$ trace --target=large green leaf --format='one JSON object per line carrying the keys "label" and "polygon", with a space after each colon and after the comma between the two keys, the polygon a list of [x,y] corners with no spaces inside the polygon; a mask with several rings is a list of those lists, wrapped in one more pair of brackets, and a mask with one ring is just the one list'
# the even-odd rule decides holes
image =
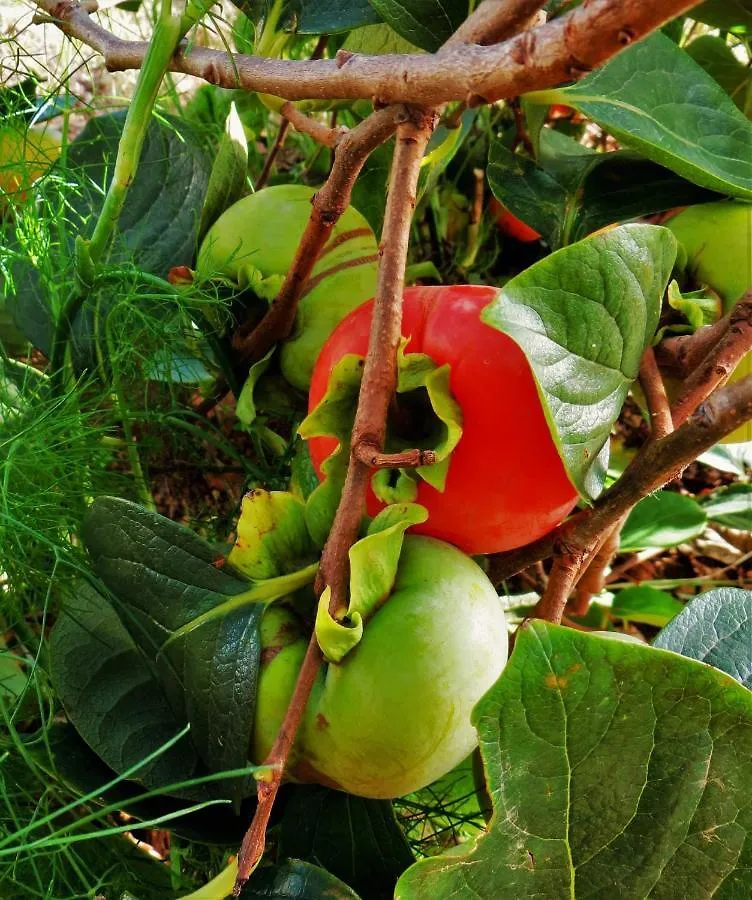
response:
{"label": "large green leaf", "polygon": [[419,862],[401,876],[395,900],[422,900],[426,898],[590,898],[609,897],[699,900],[748,896],[752,878],[752,695],[722,672],[667,652],[534,621],[519,631],[514,652],[501,677],[473,711],[494,810],[488,833],[461,855],[448,855]]}
{"label": "large green leaf", "polygon": [[543,405],[564,463],[574,484],[584,495],[595,496],[603,485],[608,437],[633,380],[637,377],[641,356],[655,334],[662,298],[676,254],[676,241],[665,228],[637,224],[615,227],[551,254],[508,282],[482,314],[483,321],[512,337],[525,353],[535,375]]}
{"label": "large green leaf", "polygon": [[[260,652],[259,622],[266,606],[249,595],[249,584],[223,570],[224,557],[188,529],[128,501],[108,497],[98,499],[90,506],[81,535],[92,557],[95,570],[119,602],[118,612],[135,641],[153,662],[175,713],[191,724],[191,737],[205,763],[213,771],[241,768],[247,764],[249,737],[253,723]],[[234,778],[226,787],[236,803],[249,788],[249,783]]]}
{"label": "large green leaf", "polygon": [[469,9],[468,0],[368,0],[376,11],[399,35],[421,48],[434,53],[448,39],[467,16]]}
{"label": "large green leaf", "polygon": [[296,786],[286,806],[281,823],[279,852],[282,856],[304,860],[321,866],[356,890],[366,900],[379,900],[392,897],[397,878],[415,859],[397,822],[390,802],[357,797],[318,786]]}
{"label": "large green leaf", "polygon": [[351,30],[355,28],[380,22],[381,18],[375,8],[366,0],[302,0],[302,7],[298,29],[298,33],[325,34],[332,34]]}
{"label": "large green leaf", "polygon": [[612,59],[608,64],[571,86],[528,94],[526,99],[538,102],[567,104],[583,112],[629,147],[701,186],[744,199],[752,199],[752,126],[717,82],[664,34],[655,33]]}
{"label": "large green leaf", "polygon": [[[108,601],[87,583],[81,582],[74,598],[67,603],[50,635],[50,653],[53,684],[69,718],[82,738],[111,769],[121,774],[176,736],[185,723],[174,714],[159,683]],[[180,782],[195,776],[198,768],[198,758],[189,738],[185,738],[134,774],[132,778],[151,789]]]}
{"label": "large green leaf", "polygon": [[[710,75],[715,79],[732,98],[737,106],[748,118],[752,117],[752,71],[737,58],[731,48],[722,37],[704,34],[695,40],[686,48],[686,52]],[[752,10],[749,18],[752,22]]]}
{"label": "large green leaf", "polygon": [[752,531],[752,485],[744,483],[738,483],[721,488],[702,498],[700,504],[710,520],[723,526],[744,531]]}
{"label": "large green leaf", "polygon": [[542,235],[553,249],[572,243],[607,225],[665,210],[680,205],[689,205],[713,199],[716,195],[678,176],[669,170],[629,151],[620,151],[603,154],[588,151],[571,138],[550,129],[541,132],[541,158],[539,163],[508,150],[499,139],[490,145],[488,172],[489,183],[496,198],[515,215]]}
{"label": "large green leaf", "polygon": [[254,872],[241,893],[242,900],[359,900],[356,894],[344,883],[323,869],[309,863],[297,860],[291,860],[280,865],[261,868]]}
{"label": "large green leaf", "polygon": [[680,614],[667,625],[655,640],[654,645],[706,663],[729,674],[748,688],[752,689],[752,592],[734,588],[718,588],[701,595],[688,604]]}
{"label": "large green leaf", "polygon": [[693,498],[670,491],[660,491],[641,500],[630,513],[620,535],[620,551],[635,551],[650,547],[669,548],[693,539],[704,531],[707,521],[707,514]]}

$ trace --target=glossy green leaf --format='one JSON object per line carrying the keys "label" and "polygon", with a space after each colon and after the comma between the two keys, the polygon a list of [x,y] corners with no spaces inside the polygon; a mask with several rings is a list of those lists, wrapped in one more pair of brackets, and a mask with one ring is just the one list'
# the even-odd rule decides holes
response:
{"label": "glossy green leaf", "polygon": [[302,5],[298,33],[305,34],[333,34],[351,30],[363,26],[380,22],[380,16],[368,0],[302,0]]}
{"label": "glossy green leaf", "polygon": [[369,0],[372,6],[382,18],[386,22],[401,36],[422,49],[434,52],[450,37],[468,15],[469,9],[468,0]]}
{"label": "glossy green leaf", "polygon": [[709,520],[723,526],[744,531],[752,531],[752,485],[741,483],[717,489],[699,501]]}
{"label": "glossy green leaf", "polygon": [[611,609],[611,614],[615,617],[625,620],[658,627],[663,627],[683,609],[684,605],[669,594],[648,585],[641,585],[627,588],[619,592],[614,599]]}
{"label": "glossy green leaf", "polygon": [[613,58],[609,63],[571,86],[528,94],[528,100],[544,103],[560,103],[574,107],[595,121],[627,146],[700,186],[743,199],[752,199],[752,126],[717,82],[664,34],[654,33]]}
{"label": "glossy green leaf", "polygon": [[693,539],[704,531],[707,521],[707,514],[695,499],[670,491],[660,491],[645,498],[636,505],[629,515],[621,533],[619,549],[623,552],[640,550],[648,547],[669,548]]}
{"label": "glossy green leaf", "polygon": [[420,49],[400,35],[390,26],[382,21],[377,24],[372,24],[360,27],[350,32],[345,41],[343,48],[353,53],[371,56],[389,54],[409,54],[421,52]]}
{"label": "glossy green leaf", "polygon": [[535,621],[519,631],[514,652],[500,679],[473,710],[494,811],[487,834],[458,854],[423,860],[409,869],[398,882],[395,899],[531,897],[554,900],[565,897],[684,898],[688,900],[741,897],[748,891],[752,869],[752,695],[722,672],[664,651]]}
{"label": "glossy green leaf", "polygon": [[668,230],[650,225],[626,225],[607,230],[552,254],[508,281],[482,315],[483,321],[512,337],[525,353],[536,378],[543,405],[556,442],[573,483],[585,496],[595,496],[602,486],[605,473],[608,437],[633,380],[637,377],[641,356],[655,334],[662,298],[676,254],[676,242]]}
{"label": "glossy green leaf", "polygon": [[656,638],[654,646],[675,652],[706,663],[725,672],[752,690],[752,592],[734,588],[718,588],[703,594],[691,601],[684,609]]}
{"label": "glossy green leaf", "polygon": [[[87,583],[81,582],[74,596],[67,602],[50,635],[51,674],[55,689],[69,718],[82,738],[111,769],[121,774],[176,736],[186,722],[176,716],[154,674],[108,601]],[[132,779],[149,788],[156,788],[186,780],[197,775],[199,760],[188,736],[133,775]]]}
{"label": "glossy green leaf", "polygon": [[[686,52],[712,77],[716,80],[731,97],[736,105],[748,118],[752,117],[752,71],[739,60],[724,39],[718,36],[704,34],[686,46]],[[749,19],[752,21],[752,11]]]}
{"label": "glossy green leaf", "polygon": [[540,233],[553,249],[572,243],[605,226],[662,211],[680,205],[689,205],[713,199],[716,195],[678,176],[669,170],[629,151],[619,151],[603,154],[589,152],[574,140],[551,129],[544,129],[541,135],[540,159],[538,163],[507,149],[499,139],[491,143],[487,170],[490,186],[496,198],[516,216]]}
{"label": "glossy green leaf", "polygon": [[358,896],[343,882],[320,867],[298,860],[290,860],[280,865],[263,867],[255,871],[241,893],[241,900],[359,900]]}
{"label": "glossy green leaf", "polygon": [[242,196],[245,187],[248,164],[248,147],[243,126],[234,103],[231,103],[223,134],[217,149],[208,184],[202,210],[197,242],[201,241],[210,227],[225,210]]}
{"label": "glossy green leaf", "polygon": [[296,786],[285,808],[281,824],[279,851],[281,856],[300,859],[320,865],[352,887],[366,900],[378,900],[392,896],[398,876],[415,860],[395,816],[391,802],[360,798],[322,786]]}

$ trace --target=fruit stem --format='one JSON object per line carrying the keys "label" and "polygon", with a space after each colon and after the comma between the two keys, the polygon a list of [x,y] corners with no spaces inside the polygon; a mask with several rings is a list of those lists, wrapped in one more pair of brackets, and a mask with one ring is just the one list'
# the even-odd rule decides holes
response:
{"label": "fruit stem", "polygon": [[361,442],[353,447],[352,452],[353,456],[368,467],[378,469],[405,468],[416,468],[435,464],[437,460],[435,452],[431,450],[411,449],[396,453],[385,453],[380,451],[378,446],[367,442]]}

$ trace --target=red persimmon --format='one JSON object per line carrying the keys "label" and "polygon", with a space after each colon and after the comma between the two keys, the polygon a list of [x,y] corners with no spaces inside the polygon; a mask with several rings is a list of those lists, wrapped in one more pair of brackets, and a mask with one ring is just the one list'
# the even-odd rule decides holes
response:
{"label": "red persimmon", "polygon": [[497,200],[494,197],[489,204],[489,212],[496,220],[497,226],[502,233],[519,241],[525,243],[530,243],[539,240],[541,235],[510,212]]}
{"label": "red persimmon", "polygon": [[[402,335],[410,338],[405,352],[427,354],[438,365],[450,364],[449,387],[462,412],[462,435],[451,456],[443,493],[421,480],[416,501],[429,509],[428,521],[412,530],[445,540],[472,554],[499,552],[524,545],[540,537],[564,519],[576,503],[577,493],[568,477],[547,423],[531,369],[523,352],[511,338],[481,321],[480,314],[496,295],[496,287],[459,285],[409,288],[405,290]],[[316,362],[309,397],[309,410],[314,409],[325,394],[333,367],[346,354],[366,355],[374,301],[370,301],[349,314],[331,334]],[[334,438],[320,437],[309,440],[310,455],[320,477],[322,464],[337,446]],[[367,506],[369,515],[375,515],[384,505],[369,488]],[[414,420],[411,425],[420,431],[421,423]]]}

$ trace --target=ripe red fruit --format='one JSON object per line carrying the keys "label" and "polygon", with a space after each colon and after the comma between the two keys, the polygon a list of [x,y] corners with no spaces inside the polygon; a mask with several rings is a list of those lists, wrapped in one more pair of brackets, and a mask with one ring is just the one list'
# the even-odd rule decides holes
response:
{"label": "ripe red fruit", "polygon": [[[549,430],[531,370],[524,353],[511,338],[482,322],[479,315],[497,293],[496,287],[459,285],[455,286],[409,288],[405,290],[402,335],[411,337],[405,352],[427,354],[439,365],[450,364],[450,391],[462,410],[463,433],[451,457],[444,493],[420,480],[416,502],[429,509],[429,521],[412,529],[450,542],[471,554],[498,552],[528,544],[553,528],[572,510],[578,495],[568,477]],[[325,394],[332,369],[345,354],[366,355],[373,305],[371,300],[348,315],[331,334],[315,365],[309,397],[309,411],[315,407]],[[336,440],[324,437],[309,440],[310,454],[319,476],[322,464],[336,447]],[[384,506],[369,489],[367,504],[369,515],[374,515]],[[422,423],[411,407],[409,426],[419,430]]]}
{"label": "ripe red fruit", "polygon": [[489,204],[489,212],[496,220],[497,226],[502,233],[521,242],[528,243],[536,241],[542,238],[540,234],[511,213],[497,200],[494,197]]}

